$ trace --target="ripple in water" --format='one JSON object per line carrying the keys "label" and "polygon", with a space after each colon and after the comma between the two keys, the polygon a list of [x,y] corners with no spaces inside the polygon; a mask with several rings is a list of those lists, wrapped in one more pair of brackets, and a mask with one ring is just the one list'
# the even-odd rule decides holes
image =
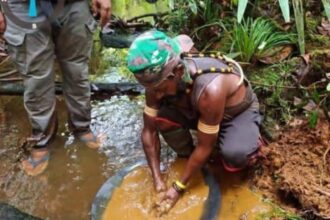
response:
{"label": "ripple in water", "polygon": [[[105,140],[101,149],[101,151],[105,153],[108,158],[108,165],[113,171],[113,169],[117,170],[135,162],[140,159],[145,157],[140,137],[143,126],[143,117],[144,97],[131,98],[127,96],[114,96],[109,100],[93,103],[92,120],[92,130],[96,133],[101,134],[105,134]],[[165,160],[172,160],[174,156],[174,152],[167,147],[162,147],[162,158]],[[161,137],[162,146],[166,146],[166,144]],[[166,169],[166,166],[162,164],[162,169]]]}
{"label": "ripple in water", "polygon": [[92,130],[96,133],[105,135],[105,140],[101,149],[108,157],[108,164],[112,169],[116,169],[123,167],[132,162],[135,161],[144,156],[140,136],[143,125],[142,118],[142,111],[144,103],[144,100],[137,98],[131,99],[127,96],[114,96],[109,100],[93,103],[92,120]]}

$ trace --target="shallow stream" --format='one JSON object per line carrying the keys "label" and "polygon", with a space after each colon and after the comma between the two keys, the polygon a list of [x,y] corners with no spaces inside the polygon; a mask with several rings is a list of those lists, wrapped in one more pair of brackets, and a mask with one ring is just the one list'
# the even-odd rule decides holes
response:
{"label": "shallow stream", "polygon": [[[51,157],[49,167],[42,175],[35,177],[26,176],[20,168],[17,159],[20,144],[29,133],[29,125],[21,97],[4,96],[0,98],[0,120],[1,124],[0,131],[0,201],[10,204],[27,213],[46,219],[89,219],[91,204],[96,193],[105,181],[119,170],[144,157],[140,139],[140,134],[142,126],[142,107],[144,103],[143,98],[130,98],[126,96],[115,96],[103,101],[94,101],[92,113],[92,128],[94,132],[105,134],[106,138],[101,150],[97,152],[88,148],[74,138],[67,129],[66,120],[66,111],[62,97],[58,95],[58,106],[59,130],[55,140],[51,145]],[[224,173],[220,169],[215,172],[217,180],[221,183],[222,201],[221,219],[231,220],[238,219],[243,216],[243,219],[254,219],[254,214],[266,209],[258,196],[249,190],[246,183],[239,175]],[[166,149],[163,154],[166,160],[174,157]]]}

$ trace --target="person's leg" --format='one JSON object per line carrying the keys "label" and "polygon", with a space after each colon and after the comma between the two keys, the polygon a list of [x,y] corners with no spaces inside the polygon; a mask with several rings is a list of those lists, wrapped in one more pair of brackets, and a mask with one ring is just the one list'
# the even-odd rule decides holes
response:
{"label": "person's leg", "polygon": [[261,117],[258,110],[252,106],[247,110],[243,112],[230,121],[224,122],[221,124],[221,128],[219,134],[219,139],[220,151],[222,156],[224,168],[228,171],[238,171],[245,167],[248,163],[251,158],[257,152],[259,148],[258,140],[260,135],[259,128]]}
{"label": "person's leg", "polygon": [[163,107],[159,112],[158,117],[155,119],[157,123],[157,127],[159,131],[168,145],[176,152],[179,157],[189,157],[193,150],[194,149],[192,137],[189,130],[188,123],[183,115],[178,111],[172,108]]}
{"label": "person's leg", "polygon": [[[46,168],[49,153],[46,147],[52,138],[56,133],[57,126],[55,112],[55,103],[54,82],[53,65],[54,55],[53,50],[54,46],[51,38],[50,29],[44,28],[45,29],[26,30],[17,26],[9,19],[7,19],[7,27],[4,36],[8,44],[8,52],[16,65],[23,78],[25,87],[24,94],[24,105],[31,123],[32,129],[32,136],[27,140],[33,143],[33,147],[29,159],[22,162],[23,167],[30,175],[36,175],[42,172]],[[16,5],[15,10],[19,15],[20,10],[26,9],[25,7]]]}
{"label": "person's leg", "polygon": [[92,148],[96,148],[100,146],[99,140],[90,131],[91,110],[90,99],[90,84],[88,78],[88,62],[91,54],[93,33],[96,27],[96,23],[89,11],[88,5],[86,1],[80,1],[68,4],[67,4],[62,15],[59,18],[61,25],[55,33],[56,53],[63,75],[63,87],[65,99],[69,113],[69,125],[74,134]]}

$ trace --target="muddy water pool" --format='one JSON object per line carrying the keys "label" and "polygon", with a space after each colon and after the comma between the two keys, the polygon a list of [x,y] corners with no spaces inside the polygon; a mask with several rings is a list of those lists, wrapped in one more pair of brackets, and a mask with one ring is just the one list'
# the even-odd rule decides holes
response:
{"label": "muddy water pool", "polygon": [[[82,143],[75,140],[68,130],[66,123],[67,118],[65,106],[61,96],[58,97],[58,108],[59,128],[57,136],[51,146],[51,157],[49,167],[42,175],[35,177],[26,176],[20,169],[17,160],[17,155],[19,151],[19,145],[29,133],[29,125],[21,97],[0,96],[0,201],[8,203],[27,213],[46,219],[89,219],[91,204],[97,191],[108,178],[124,167],[144,157],[139,135],[142,127],[142,108],[144,103],[143,98],[136,98],[132,99],[126,96],[117,96],[101,101],[94,101],[92,115],[92,131],[105,134],[106,138],[101,151],[96,151],[89,149]],[[255,219],[258,213],[263,212],[266,208],[257,195],[249,190],[246,181],[241,179],[240,175],[224,173],[221,169],[216,169],[214,173],[221,186],[222,200],[222,207],[219,218],[228,220],[235,219]],[[173,154],[166,150],[161,153],[166,159],[173,158]]]}

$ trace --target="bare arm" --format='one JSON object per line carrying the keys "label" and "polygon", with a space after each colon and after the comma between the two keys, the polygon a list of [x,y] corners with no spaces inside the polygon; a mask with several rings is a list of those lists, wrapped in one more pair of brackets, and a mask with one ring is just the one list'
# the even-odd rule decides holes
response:
{"label": "bare arm", "polygon": [[[227,94],[226,92],[227,90],[225,85],[221,86],[212,86],[213,82],[203,93],[200,98],[198,105],[200,116],[199,120],[206,124],[215,126],[219,125],[223,117],[225,106]],[[197,132],[197,138],[198,142],[196,147],[191,156],[190,156],[180,180],[182,183],[186,184],[194,173],[203,166],[208,159],[211,154],[214,147],[217,141],[218,133],[212,134],[207,134],[199,130]]]}
{"label": "bare arm", "polygon": [[[200,98],[198,105],[200,116],[199,120],[208,125],[218,126],[223,117],[227,93],[226,94],[227,89],[225,85],[219,85],[221,82],[221,80],[211,83],[204,91]],[[212,151],[217,139],[218,133],[216,132],[213,134],[204,133],[203,131],[197,130],[197,138],[198,142],[196,147],[187,162],[184,171],[181,176],[180,182],[186,185],[191,177],[196,171],[202,167],[209,157]],[[167,203],[165,213],[176,203],[179,198],[179,194],[177,190],[172,186],[166,193],[164,197],[161,200],[159,204]]]}
{"label": "bare arm", "polygon": [[198,131],[197,135],[198,141],[198,143],[196,147],[191,156],[190,156],[185,168],[184,172],[180,180],[183,184],[186,184],[194,173],[203,166],[208,159],[211,154],[217,138],[217,135],[206,134],[202,132]]}
{"label": "bare arm", "polygon": [[[141,137],[142,139],[143,147],[149,166],[151,170],[154,182],[155,187],[158,192],[166,189],[166,187],[163,181],[162,180],[160,170],[160,142],[156,125],[154,118],[144,113],[143,117],[144,119],[144,126]],[[152,96],[147,90],[146,95],[146,105],[153,108],[157,109],[158,108],[157,103],[152,97]]]}

